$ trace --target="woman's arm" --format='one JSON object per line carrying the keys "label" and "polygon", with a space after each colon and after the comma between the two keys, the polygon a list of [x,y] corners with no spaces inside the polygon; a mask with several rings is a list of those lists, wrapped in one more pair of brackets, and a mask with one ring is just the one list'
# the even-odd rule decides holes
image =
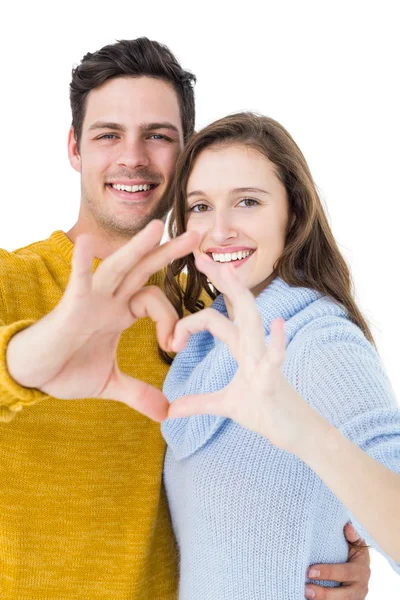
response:
{"label": "woman's arm", "polygon": [[400,475],[390,470],[371,457],[349,440],[345,436],[322,417],[312,408],[307,405],[300,427],[304,428],[305,435],[298,436],[290,451],[306,463],[317,474],[367,531],[377,544],[400,565],[400,519],[399,515],[400,499]]}
{"label": "woman's arm", "polygon": [[[189,416],[195,414],[214,414],[231,418],[246,427],[264,435],[277,447],[296,455],[312,468],[338,498],[343,502],[380,548],[400,564],[400,519],[396,510],[400,505],[400,475],[393,472],[366,454],[326,420],[292,387],[280,370],[285,354],[285,341],[282,321],[274,321],[271,326],[271,340],[267,349],[264,339],[264,330],[251,293],[242,286],[231,271],[204,260],[198,261],[198,268],[205,272],[229,298],[233,307],[236,325],[219,315],[197,313],[180,322],[176,329],[173,350],[178,351],[183,347],[189,333],[207,328],[227,343],[239,366],[235,377],[227,387],[215,393],[201,396],[187,396],[174,402],[169,409],[169,417]],[[400,419],[397,431],[397,464],[400,471]],[[324,395],[324,390],[322,386],[319,394]]]}

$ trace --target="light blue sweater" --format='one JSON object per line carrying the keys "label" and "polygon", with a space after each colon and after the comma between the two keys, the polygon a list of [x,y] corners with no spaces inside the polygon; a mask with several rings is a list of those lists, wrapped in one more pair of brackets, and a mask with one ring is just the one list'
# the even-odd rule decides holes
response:
{"label": "light blue sweater", "polygon": [[[262,436],[247,430],[228,419],[206,415],[165,421],[162,428],[168,447],[165,463],[165,483],[180,554],[180,600],[303,600],[307,567],[313,563],[346,562],[348,549],[342,529],[352,516],[308,466],[293,455],[278,449]],[[303,288],[291,288],[278,278],[256,300],[263,320],[267,342],[271,320],[279,316],[286,320],[287,350],[283,371],[290,382],[316,410],[370,455],[394,471],[400,472],[400,413],[393,392],[375,351],[357,327],[350,322],[341,306],[313,291]],[[181,395],[219,390],[231,380],[237,367],[226,346],[206,331],[191,336],[187,346],[175,359],[165,382],[164,391],[171,402]],[[226,315],[223,297],[219,296],[212,307]],[[353,518],[355,526],[371,545],[376,544]],[[400,567],[388,557],[393,567],[400,572]]]}

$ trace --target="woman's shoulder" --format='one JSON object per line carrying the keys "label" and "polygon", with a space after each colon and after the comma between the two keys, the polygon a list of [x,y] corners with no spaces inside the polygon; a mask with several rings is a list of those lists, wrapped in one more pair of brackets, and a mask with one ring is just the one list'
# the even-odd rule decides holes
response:
{"label": "woman's shoulder", "polygon": [[352,322],[345,307],[340,303],[329,297],[315,290],[305,287],[292,287],[278,278],[257,298],[257,302],[267,336],[271,321],[279,317],[285,319],[285,330],[288,345],[298,346],[312,342],[316,343],[327,344],[333,343],[354,344],[367,348],[373,348],[372,344],[368,341],[360,328]]}
{"label": "woman's shoulder", "polygon": [[301,324],[294,328],[287,349],[287,360],[284,366],[289,378],[306,400],[334,425],[339,428],[360,414],[372,413],[376,415],[382,411],[398,409],[394,393],[386,372],[376,349],[357,325],[350,320],[345,309],[328,298],[321,297],[317,302],[321,305],[313,308],[312,315],[304,316]]}
{"label": "woman's shoulder", "polygon": [[294,319],[294,323],[288,323],[288,327],[291,341],[297,344],[312,344],[316,346],[335,344],[334,345],[356,346],[367,350],[374,351],[374,347],[371,342],[367,339],[360,327],[351,320],[346,310],[342,305],[327,297],[321,297],[310,310],[305,310],[299,319]]}

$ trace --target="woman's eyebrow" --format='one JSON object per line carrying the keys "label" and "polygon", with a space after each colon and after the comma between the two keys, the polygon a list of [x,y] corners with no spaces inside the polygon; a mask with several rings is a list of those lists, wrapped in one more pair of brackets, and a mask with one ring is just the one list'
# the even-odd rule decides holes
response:
{"label": "woman's eyebrow", "polygon": [[193,196],[199,195],[200,196],[204,196],[208,195],[200,190],[196,190],[191,192],[185,197],[189,198]]}
{"label": "woman's eyebrow", "polygon": [[[234,188],[229,191],[230,194],[237,193],[256,192],[270,195],[270,192],[267,191],[260,188],[254,187],[241,187],[239,188]],[[198,195],[203,196],[208,195],[204,192],[200,190],[196,190],[187,194],[187,198]]]}
{"label": "woman's eyebrow", "polygon": [[232,193],[236,193],[251,192],[258,192],[266,194],[270,194],[271,193],[267,191],[260,188],[254,187],[243,187],[239,188],[235,188],[229,191]]}

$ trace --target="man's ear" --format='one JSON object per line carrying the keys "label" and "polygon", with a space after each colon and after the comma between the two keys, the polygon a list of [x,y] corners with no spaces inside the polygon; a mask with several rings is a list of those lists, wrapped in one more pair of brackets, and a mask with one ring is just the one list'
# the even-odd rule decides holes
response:
{"label": "man's ear", "polygon": [[68,155],[69,161],[73,169],[77,171],[77,172],[81,172],[81,160],[78,148],[77,140],[76,140],[74,128],[71,125],[68,135]]}

